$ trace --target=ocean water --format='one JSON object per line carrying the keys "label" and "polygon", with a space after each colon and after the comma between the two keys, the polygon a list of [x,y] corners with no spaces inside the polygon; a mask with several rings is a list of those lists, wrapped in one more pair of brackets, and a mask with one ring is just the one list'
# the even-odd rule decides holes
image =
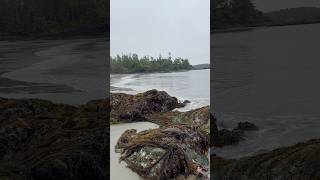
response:
{"label": "ocean water", "polygon": [[238,145],[214,149],[210,152],[226,157],[233,158],[245,156],[285,146],[291,145],[311,139],[320,137],[320,85],[319,81],[320,73],[319,69],[320,65],[319,56],[319,40],[320,24],[304,25],[262,28],[251,31],[241,32],[214,34],[212,40],[212,47],[214,71],[212,81],[213,87],[213,104],[218,121],[218,125],[222,128],[232,128],[236,126],[238,121],[248,121],[257,125],[260,129],[259,131],[246,133],[246,140],[242,142]]}
{"label": "ocean water", "polygon": [[210,103],[210,69],[204,70],[196,70],[179,72],[165,73],[136,74],[118,75],[111,75],[111,92],[122,92],[130,94],[135,94],[147,91],[148,90],[154,89],[166,91],[169,95],[177,97],[179,101],[189,100],[192,102],[185,107],[178,110],[181,111],[186,111],[197,108],[209,105]]}

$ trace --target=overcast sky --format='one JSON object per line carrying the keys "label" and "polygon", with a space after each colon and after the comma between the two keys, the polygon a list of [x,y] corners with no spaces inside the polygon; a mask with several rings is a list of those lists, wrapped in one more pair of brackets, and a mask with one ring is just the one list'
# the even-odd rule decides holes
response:
{"label": "overcast sky", "polygon": [[146,55],[157,56],[161,53],[163,56],[167,56],[169,52],[175,57],[188,58],[191,64],[210,63],[210,0],[111,0],[111,32],[110,36],[111,42],[111,55],[126,53],[136,53],[139,55]]}
{"label": "overcast sky", "polygon": [[257,9],[258,9],[265,12],[268,11],[270,11],[282,9],[300,7],[320,7],[320,0],[252,0],[255,2]]}

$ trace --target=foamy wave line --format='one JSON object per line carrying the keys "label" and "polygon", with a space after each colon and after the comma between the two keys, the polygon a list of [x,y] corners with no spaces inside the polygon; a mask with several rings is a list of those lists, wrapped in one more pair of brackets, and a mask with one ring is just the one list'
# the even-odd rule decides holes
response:
{"label": "foamy wave line", "polygon": [[206,106],[209,106],[210,104],[210,100],[206,98],[200,98],[190,99],[182,97],[177,97],[180,102],[183,102],[184,100],[188,100],[191,102],[189,103],[188,103],[185,107],[181,108],[174,109],[181,112],[184,112],[192,110]]}
{"label": "foamy wave line", "polygon": [[137,80],[134,78],[138,75],[134,74],[131,74],[133,75],[128,75],[121,78],[120,77],[120,81],[115,83],[111,84],[111,86],[119,88],[128,88],[132,89],[132,88],[127,86],[126,84],[131,83]]}
{"label": "foamy wave line", "polygon": [[[147,86],[143,86],[133,85],[130,83],[137,81],[137,74],[131,74],[120,78],[119,82],[117,82],[110,85],[113,87],[117,87],[111,92],[121,92],[131,94],[143,93],[144,92],[153,89],[153,88]],[[190,102],[184,107],[175,109],[175,110],[183,112],[199,108],[210,105],[210,99],[206,98],[192,98],[175,96],[181,103],[185,100],[189,100]],[[163,88],[157,88],[157,90],[161,91],[165,91],[169,93],[169,95],[174,96],[174,94],[171,94],[167,89]]]}

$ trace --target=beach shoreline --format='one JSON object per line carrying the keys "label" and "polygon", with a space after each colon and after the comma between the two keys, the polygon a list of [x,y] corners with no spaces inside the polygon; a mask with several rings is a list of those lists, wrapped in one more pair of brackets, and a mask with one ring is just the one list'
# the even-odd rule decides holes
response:
{"label": "beach shoreline", "polygon": [[90,100],[95,99],[103,98],[107,96],[106,90],[108,85],[100,85],[105,83],[105,69],[107,69],[107,62],[105,59],[107,52],[103,49],[106,43],[104,38],[97,38],[95,39],[81,39],[59,40],[43,40],[21,41],[7,42],[9,41],[0,41],[0,49],[4,51],[0,55],[0,63],[2,67],[0,70],[0,96],[11,98],[34,98],[45,99],[59,103],[65,103],[73,105],[80,105]]}

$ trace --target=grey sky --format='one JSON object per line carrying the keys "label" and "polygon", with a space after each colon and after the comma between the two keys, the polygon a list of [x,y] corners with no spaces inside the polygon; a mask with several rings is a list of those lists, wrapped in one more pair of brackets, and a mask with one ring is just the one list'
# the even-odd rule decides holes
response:
{"label": "grey sky", "polygon": [[139,55],[146,55],[157,56],[161,53],[163,56],[167,56],[170,51],[174,57],[188,58],[191,64],[210,63],[210,0],[111,0],[111,32],[110,36],[111,42],[111,55],[126,53],[136,53]]}
{"label": "grey sky", "polygon": [[320,7],[320,0],[254,0],[255,3],[257,8],[258,9],[265,12],[268,11],[270,11],[282,9],[300,7]]}

